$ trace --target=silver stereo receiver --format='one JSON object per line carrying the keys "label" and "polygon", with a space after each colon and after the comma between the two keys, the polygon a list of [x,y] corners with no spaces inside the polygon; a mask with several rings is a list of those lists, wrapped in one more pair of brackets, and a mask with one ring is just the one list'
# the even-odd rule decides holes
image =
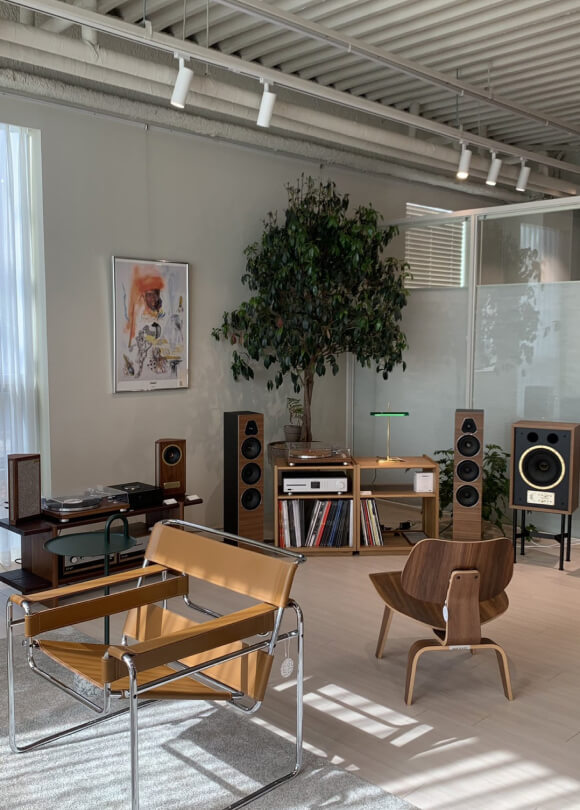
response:
{"label": "silver stereo receiver", "polygon": [[285,473],[283,477],[283,494],[306,493],[348,493],[348,480],[346,474],[340,474],[340,472],[332,472],[327,474],[321,473],[314,473],[308,474],[305,470],[294,474]]}

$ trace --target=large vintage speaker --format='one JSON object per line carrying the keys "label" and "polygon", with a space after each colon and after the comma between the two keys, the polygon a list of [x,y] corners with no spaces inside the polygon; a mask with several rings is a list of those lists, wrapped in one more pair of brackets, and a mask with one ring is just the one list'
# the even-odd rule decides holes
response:
{"label": "large vintage speaker", "polygon": [[512,444],[510,494],[510,507],[564,514],[570,514],[577,509],[579,501],[580,442],[580,424],[574,423],[535,421],[523,420],[512,425]]}
{"label": "large vintage speaker", "polygon": [[41,467],[39,454],[11,454],[7,456],[8,478],[9,524],[14,525],[25,519],[41,515]]}
{"label": "large vintage speaker", "polygon": [[224,412],[224,531],[257,540],[263,540],[264,507],[263,503],[264,489],[264,435],[263,414],[248,411]]}
{"label": "large vintage speaker", "polygon": [[453,540],[480,540],[482,536],[482,495],[484,442],[483,438],[484,412],[476,409],[464,410],[457,409],[455,415],[454,446],[453,516]]}
{"label": "large vintage speaker", "polygon": [[155,485],[170,495],[185,495],[186,489],[186,439],[158,439],[155,443]]}

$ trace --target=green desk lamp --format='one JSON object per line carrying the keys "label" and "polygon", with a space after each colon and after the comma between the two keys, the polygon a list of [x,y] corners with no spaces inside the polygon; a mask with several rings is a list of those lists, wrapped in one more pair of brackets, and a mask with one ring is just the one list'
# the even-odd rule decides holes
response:
{"label": "green desk lamp", "polygon": [[[406,416],[410,415],[408,411],[394,411],[389,410],[385,411],[376,411],[370,412],[370,415],[375,416],[383,416],[387,417],[387,453],[386,457],[377,457],[377,463],[385,463],[398,461],[402,461],[404,459],[397,457],[392,457],[390,454],[390,421],[391,417]],[[386,407],[390,408],[390,402]]]}

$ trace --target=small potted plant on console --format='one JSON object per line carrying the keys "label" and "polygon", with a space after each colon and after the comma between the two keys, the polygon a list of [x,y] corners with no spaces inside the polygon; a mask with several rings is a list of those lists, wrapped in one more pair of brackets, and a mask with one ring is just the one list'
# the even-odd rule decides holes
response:
{"label": "small potted plant on console", "polygon": [[296,442],[300,440],[303,418],[303,403],[299,398],[289,397],[287,399],[287,406],[290,422],[289,424],[284,425],[284,434],[287,442]]}

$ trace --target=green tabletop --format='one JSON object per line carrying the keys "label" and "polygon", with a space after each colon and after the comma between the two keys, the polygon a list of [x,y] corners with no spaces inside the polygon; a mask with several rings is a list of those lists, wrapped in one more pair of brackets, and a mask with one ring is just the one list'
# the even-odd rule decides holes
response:
{"label": "green tabletop", "polygon": [[[109,554],[124,551],[135,545],[136,540],[129,535],[129,525],[125,516],[113,515],[108,518],[104,529],[100,531],[85,532],[62,535],[46,542],[44,546],[48,551],[60,556],[96,556],[103,555],[103,565],[105,577],[109,572]],[[110,627],[109,618],[107,614],[104,618],[104,644],[109,644]],[[124,527],[124,533],[113,533],[110,529],[112,523],[119,520],[122,522]],[[104,591],[105,595],[109,595],[109,587],[105,586]]]}
{"label": "green tabletop", "polygon": [[75,555],[86,556],[94,556],[103,555],[107,552],[109,553],[125,551],[136,544],[136,539],[122,533],[110,533],[108,544],[106,538],[105,530],[99,531],[66,534],[50,540],[45,543],[46,550],[60,556],[71,556]]}

